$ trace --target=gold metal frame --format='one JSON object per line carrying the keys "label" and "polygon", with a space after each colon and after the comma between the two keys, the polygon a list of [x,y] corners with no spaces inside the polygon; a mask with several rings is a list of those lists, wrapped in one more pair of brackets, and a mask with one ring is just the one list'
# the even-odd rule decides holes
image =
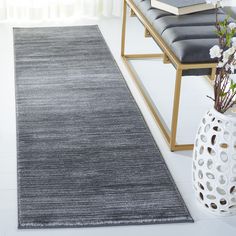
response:
{"label": "gold metal frame", "polygon": [[[171,151],[188,150],[193,150],[193,144],[177,144],[176,141],[178,122],[179,109],[181,88],[181,83],[182,79],[183,71],[193,69],[202,69],[207,68],[212,70],[211,74],[212,75],[208,76],[210,80],[214,80],[216,73],[216,63],[182,64],[179,60],[171,50],[142,13],[135,5],[132,0],[123,0],[124,3],[123,8],[122,41],[121,42],[121,56],[125,65],[131,76],[138,88],[150,110],[156,122],[160,128],[166,140],[169,145]],[[153,58],[162,58],[164,63],[171,63],[176,69],[176,76],[174,96],[171,127],[170,132],[161,118],[147,91],[145,89],[141,82],[138,78],[134,70],[129,61],[131,60],[146,59],[150,59]],[[152,37],[161,49],[163,53],[161,54],[125,54],[126,36],[127,10],[127,7],[130,7],[132,17],[136,16],[145,27],[145,37]]]}

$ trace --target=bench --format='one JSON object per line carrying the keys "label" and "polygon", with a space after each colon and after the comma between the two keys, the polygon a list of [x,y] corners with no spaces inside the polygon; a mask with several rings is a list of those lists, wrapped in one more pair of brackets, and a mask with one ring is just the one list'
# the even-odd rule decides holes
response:
{"label": "bench", "polygon": [[[176,138],[177,134],[178,121],[180,97],[182,76],[206,76],[212,81],[215,79],[217,62],[210,58],[209,50],[213,45],[218,44],[218,39],[215,32],[214,33],[216,20],[215,9],[187,15],[177,16],[167,12],[157,9],[151,7],[151,0],[124,0],[123,13],[122,38],[121,53],[122,58],[127,68],[145,100],[155,120],[162,131],[171,151],[184,150],[193,150],[193,144],[177,144]],[[171,130],[168,130],[160,115],[141,82],[137,77],[136,74],[129,61],[132,59],[144,59],[147,58],[162,58],[164,63],[170,63],[176,68],[176,75],[174,96],[172,116]],[[136,16],[143,25],[145,29],[145,37],[152,37],[161,49],[163,53],[159,54],[126,54],[125,51],[126,31],[127,10],[128,6],[131,10],[131,16]],[[224,20],[227,16],[221,8],[219,11],[219,20]]]}

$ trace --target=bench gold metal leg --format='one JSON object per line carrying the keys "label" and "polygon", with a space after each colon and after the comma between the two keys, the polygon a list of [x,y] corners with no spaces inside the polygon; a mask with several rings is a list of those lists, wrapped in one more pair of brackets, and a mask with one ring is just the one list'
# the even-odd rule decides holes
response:
{"label": "bench gold metal leg", "polygon": [[169,64],[170,62],[170,61],[167,55],[164,53],[163,60],[164,65],[165,64]]}
{"label": "bench gold metal leg", "polygon": [[178,121],[179,108],[180,98],[181,85],[182,77],[182,71],[181,69],[177,69],[176,73],[175,90],[174,95],[174,99],[172,115],[171,133],[170,143],[171,151],[173,151],[175,150],[176,142],[177,131]]}
{"label": "bench gold metal leg", "polygon": [[130,17],[136,17],[136,15],[134,11],[133,10],[132,8],[130,11]]}
{"label": "bench gold metal leg", "polygon": [[212,68],[212,70],[211,75],[205,76],[205,77],[212,86],[214,86],[214,82],[216,77],[217,69],[218,68]]}
{"label": "bench gold metal leg", "polygon": [[182,71],[177,73],[176,83],[175,94],[174,98],[175,97],[173,109],[172,127],[171,131],[169,131],[163,120],[160,115],[157,111],[155,104],[152,101],[148,93],[142,83],[138,77],[129,61],[129,60],[133,60],[133,58],[129,58],[129,56],[124,55],[122,57],[124,64],[130,75],[133,81],[134,82],[147,105],[156,123],[159,127],[163,134],[167,142],[170,147],[171,151],[192,150],[194,145],[190,144],[182,144],[180,145],[176,144],[176,137],[178,121],[178,115],[180,99],[180,92],[182,75]]}
{"label": "bench gold metal leg", "polygon": [[152,36],[151,35],[147,28],[145,28],[144,36],[147,38]]}
{"label": "bench gold metal leg", "polygon": [[163,53],[159,53],[155,54],[125,54],[125,57],[128,59],[134,59],[132,60],[138,59],[136,60],[145,59],[155,59],[159,58],[159,59],[163,58],[164,54],[163,56]]}
{"label": "bench gold metal leg", "polygon": [[168,144],[170,143],[170,133],[161,118],[156,111],[156,107],[154,103],[152,101],[148,93],[140,80],[137,76],[134,69],[133,69],[131,64],[130,63],[128,58],[125,57],[127,56],[123,56],[122,58],[125,66],[129,73],[131,77],[131,78],[137,87],[144,100],[152,115],[154,120],[161,130]]}
{"label": "bench gold metal leg", "polygon": [[127,13],[127,4],[126,0],[123,0],[123,16],[122,29],[121,44],[121,56],[124,56],[125,52],[125,48],[126,34],[126,29]]}
{"label": "bench gold metal leg", "polygon": [[210,79],[212,81],[214,81],[216,76],[217,68],[212,68],[212,71]]}

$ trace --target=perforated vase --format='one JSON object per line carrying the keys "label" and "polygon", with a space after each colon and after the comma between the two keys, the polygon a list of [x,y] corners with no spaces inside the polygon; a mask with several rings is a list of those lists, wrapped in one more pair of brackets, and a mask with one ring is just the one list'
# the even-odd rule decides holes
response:
{"label": "perforated vase", "polygon": [[236,213],[236,118],[219,113],[214,109],[210,109],[202,119],[197,135],[193,155],[193,180],[194,190],[199,201],[204,208],[218,215],[230,215]]}

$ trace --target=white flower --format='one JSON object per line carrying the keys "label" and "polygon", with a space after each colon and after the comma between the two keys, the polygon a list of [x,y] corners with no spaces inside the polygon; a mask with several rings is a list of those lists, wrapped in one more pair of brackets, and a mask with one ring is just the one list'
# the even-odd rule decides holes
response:
{"label": "white flower", "polygon": [[224,53],[229,55],[229,56],[233,54],[234,54],[235,50],[235,47],[231,46],[233,47],[231,47],[225,51],[224,52]]}
{"label": "white flower", "polygon": [[224,63],[221,61],[220,61],[217,66],[219,68],[221,68],[226,64]]}
{"label": "white flower", "polygon": [[231,39],[232,45],[234,47],[236,47],[236,37],[234,37]]}
{"label": "white flower", "polygon": [[229,64],[226,64],[225,67],[226,70],[229,70],[230,68]]}
{"label": "white flower", "polygon": [[231,31],[235,29],[236,29],[236,23],[232,22],[228,25],[228,26]]}
{"label": "white flower", "polygon": [[213,46],[210,50],[210,56],[212,59],[215,58],[220,58],[222,54],[220,53],[222,53],[222,49],[219,49],[221,48],[217,45]]}
{"label": "white flower", "polygon": [[235,69],[234,65],[230,64],[226,64],[225,67],[226,70],[229,70],[229,73],[234,73]]}
{"label": "white flower", "polygon": [[223,62],[227,62],[229,59],[229,57],[235,53],[235,48],[233,45],[232,47],[223,52]]}
{"label": "white flower", "polygon": [[231,64],[230,67],[231,73],[234,73],[235,71],[235,66]]}
{"label": "white flower", "polygon": [[233,73],[233,75],[236,68],[234,64],[235,63],[230,63],[232,64],[227,64],[225,65],[225,69],[229,71],[229,73]]}

